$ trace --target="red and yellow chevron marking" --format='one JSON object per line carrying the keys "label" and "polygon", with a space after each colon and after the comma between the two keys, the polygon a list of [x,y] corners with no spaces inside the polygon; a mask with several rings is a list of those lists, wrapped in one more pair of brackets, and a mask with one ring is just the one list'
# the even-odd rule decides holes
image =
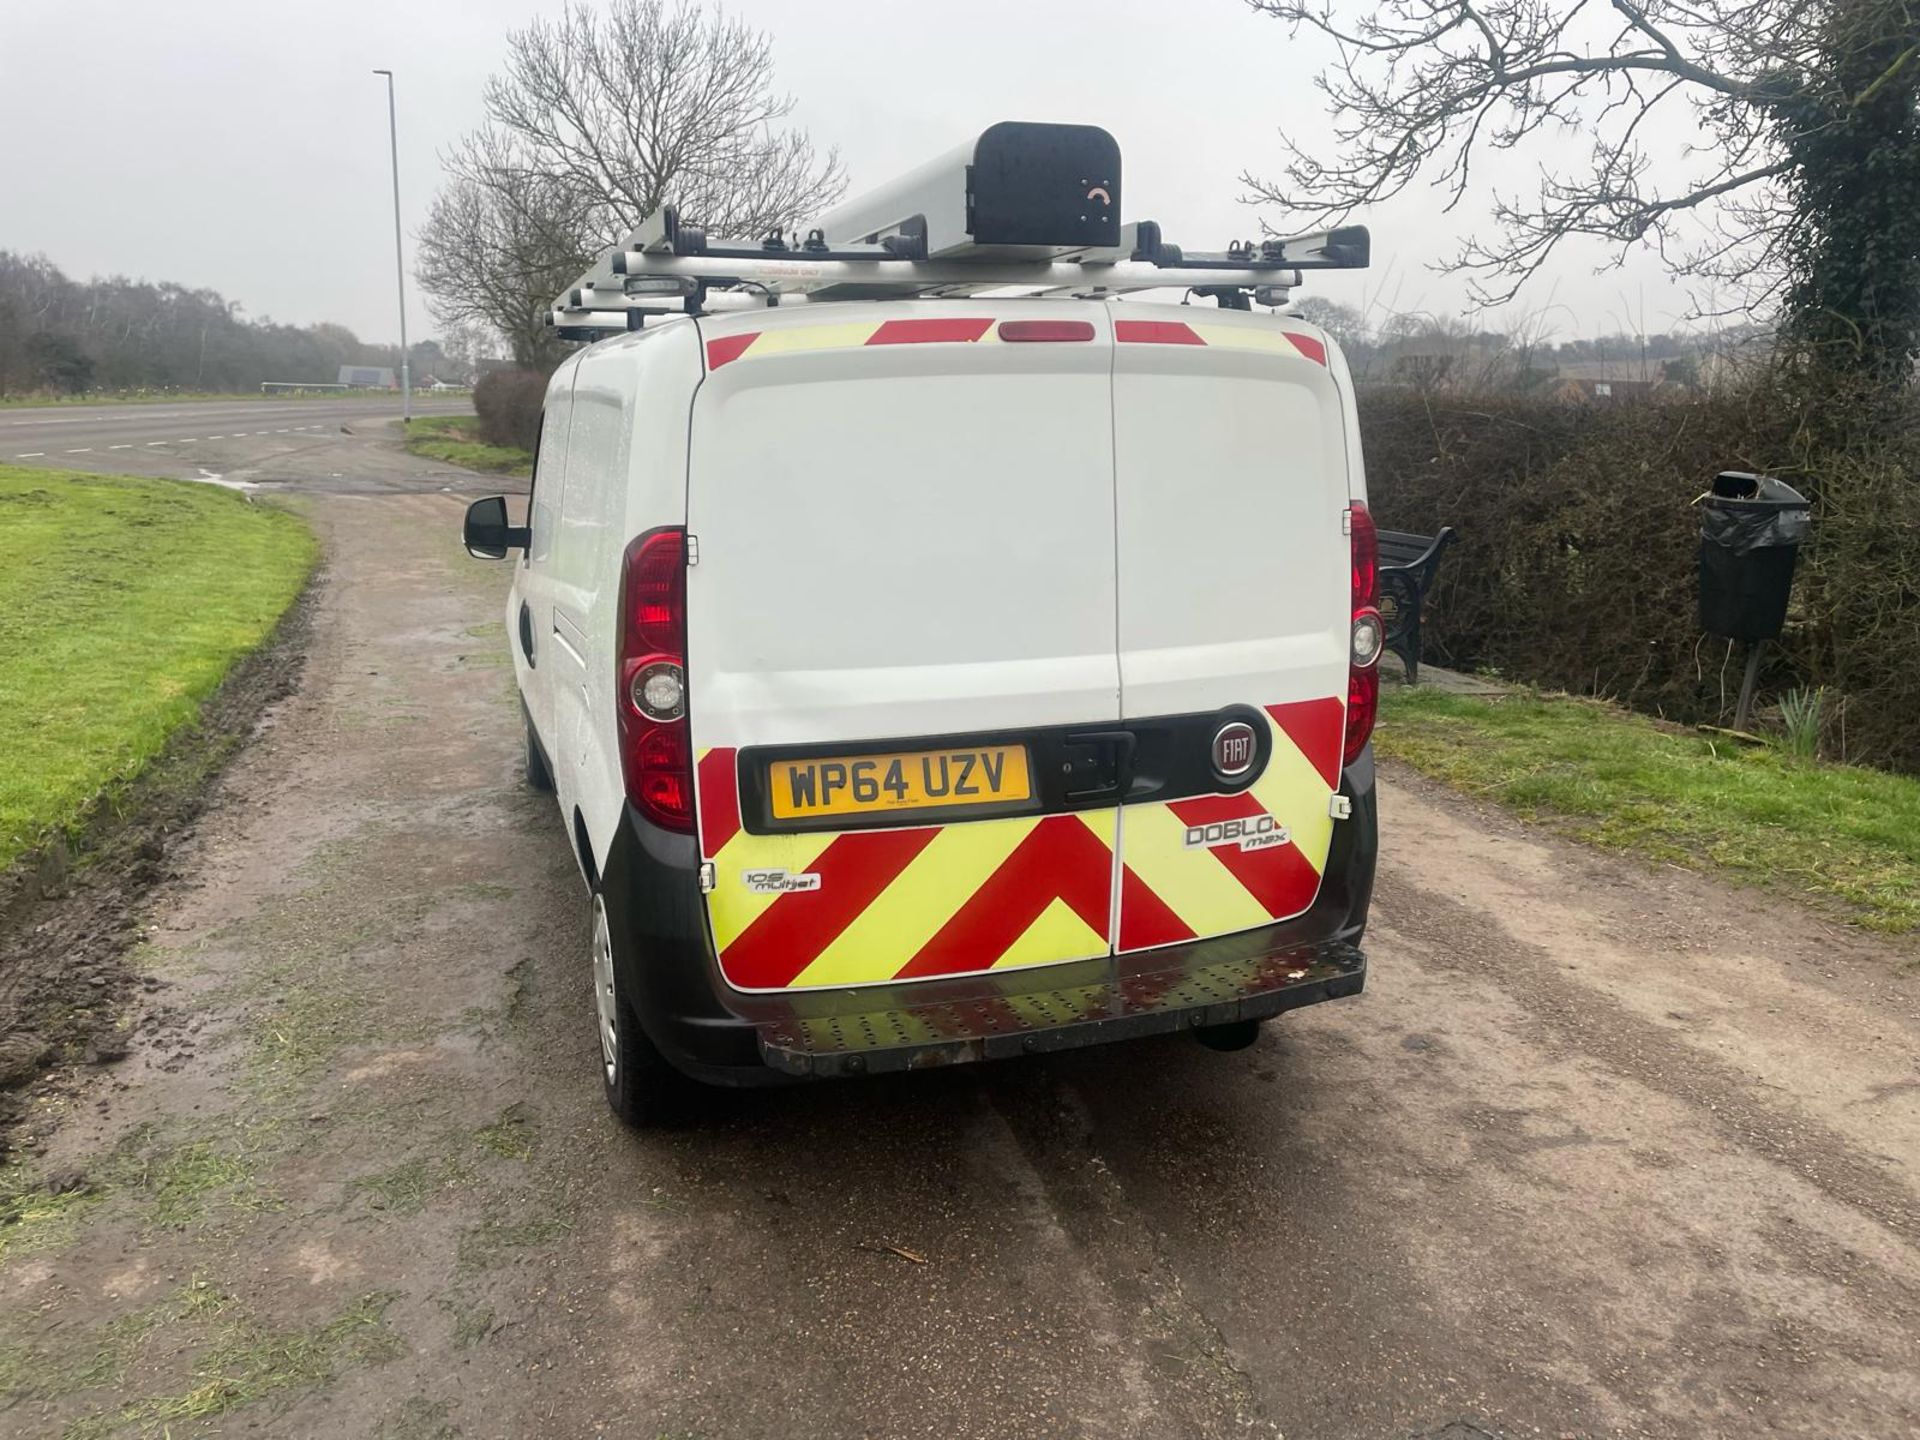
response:
{"label": "red and yellow chevron marking", "polygon": [[[741,826],[734,748],[711,748],[698,755],[697,785],[702,853],[716,868],[708,908],[722,973],[737,990],[771,991],[871,984],[1051,964],[1109,954],[1117,815],[1113,809],[894,829],[752,835]],[[1245,793],[1125,807],[1119,949],[1130,951],[1252,928],[1305,911],[1316,895],[1333,834],[1327,799],[1338,784],[1344,719],[1342,700],[1328,699],[1267,707],[1273,750],[1262,777]],[[1232,844],[1209,849],[1184,847],[1186,827],[1269,813],[1292,831],[1289,843],[1249,851]],[[761,870],[819,877],[810,889],[769,893],[749,888],[747,874]]]}
{"label": "red and yellow chevron marking", "polygon": [[[954,316],[786,326],[773,330],[744,332],[712,338],[705,344],[708,369],[713,372],[740,359],[810,351],[921,343],[1003,343],[995,318]],[[1203,322],[1115,319],[1114,338],[1120,344],[1160,344],[1209,347],[1301,357],[1323,366],[1328,363],[1326,346],[1318,337],[1273,326],[1225,326]]]}
{"label": "red and yellow chevron marking", "polygon": [[[753,836],[740,826],[734,749],[702,751],[697,765],[702,847],[716,869],[709,911],[722,970],[729,983],[742,991],[843,986],[1061,962],[1108,953],[1115,822],[1113,810],[884,830]],[[747,888],[746,873],[764,869],[819,876],[818,888],[770,895]]]}
{"label": "red and yellow chevron marking", "polygon": [[1163,344],[1212,347],[1232,350],[1255,351],[1302,357],[1322,366],[1328,365],[1326,345],[1318,337],[1277,327],[1227,326],[1179,321],[1115,320],[1115,340],[1122,344]]}
{"label": "red and yellow chevron marking", "polygon": [[[1345,707],[1338,697],[1266,707],[1273,748],[1266,768],[1253,786],[1239,793],[1129,806],[1125,809],[1118,951],[1127,952],[1250,929],[1301,914],[1316,897],[1334,831],[1328,802],[1339,783]],[[1255,817],[1270,814],[1292,832],[1288,843],[1247,851],[1232,841],[1212,848],[1186,847],[1186,830],[1220,821]]]}
{"label": "red and yellow chevron marking", "polygon": [[912,318],[813,325],[792,325],[766,331],[753,331],[717,337],[707,342],[706,353],[709,372],[743,358],[758,358],[796,352],[921,343],[1000,343],[994,317],[916,317]]}

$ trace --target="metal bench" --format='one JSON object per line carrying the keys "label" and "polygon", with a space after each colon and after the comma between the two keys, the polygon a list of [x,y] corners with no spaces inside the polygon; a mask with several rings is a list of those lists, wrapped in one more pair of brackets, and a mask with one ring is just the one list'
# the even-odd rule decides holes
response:
{"label": "metal bench", "polygon": [[1402,657],[1409,685],[1417,683],[1421,643],[1421,626],[1424,598],[1436,575],[1440,556],[1455,537],[1453,527],[1444,527],[1434,536],[1384,530],[1378,530],[1380,609],[1386,629],[1386,647]]}

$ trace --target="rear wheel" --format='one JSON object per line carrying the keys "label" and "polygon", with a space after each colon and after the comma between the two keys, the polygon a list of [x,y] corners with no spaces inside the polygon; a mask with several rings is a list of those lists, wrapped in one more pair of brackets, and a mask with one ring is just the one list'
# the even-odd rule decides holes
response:
{"label": "rear wheel", "polygon": [[526,730],[525,755],[525,771],[528,785],[536,791],[549,794],[555,787],[554,780],[532,726],[529,720]]}
{"label": "rear wheel", "polygon": [[596,889],[591,901],[591,956],[595,1019],[604,1089],[609,1106],[622,1121],[639,1129],[684,1124],[692,1115],[697,1095],[693,1082],[672,1067],[649,1040],[620,990],[616,944],[602,895]]}

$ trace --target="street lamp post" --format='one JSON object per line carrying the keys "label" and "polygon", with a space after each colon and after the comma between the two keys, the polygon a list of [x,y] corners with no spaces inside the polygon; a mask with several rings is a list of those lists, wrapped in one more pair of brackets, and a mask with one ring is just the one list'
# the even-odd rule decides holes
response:
{"label": "street lamp post", "polygon": [[400,344],[401,356],[400,371],[403,395],[403,420],[410,421],[412,417],[409,355],[406,335],[404,261],[398,175],[397,140],[397,120],[395,107],[393,71],[386,69],[375,69],[372,73],[386,77],[389,96],[389,109],[397,284],[400,310]]}

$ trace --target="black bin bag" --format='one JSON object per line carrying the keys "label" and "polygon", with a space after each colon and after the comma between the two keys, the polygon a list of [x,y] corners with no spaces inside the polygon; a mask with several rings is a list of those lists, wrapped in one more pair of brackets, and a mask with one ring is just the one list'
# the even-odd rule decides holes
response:
{"label": "black bin bag", "polygon": [[1706,633],[1753,642],[1777,637],[1783,628],[1798,551],[1810,532],[1810,501],[1796,489],[1773,477],[1726,471],[1715,478],[1710,492],[1701,498],[1700,587],[1700,622]]}

